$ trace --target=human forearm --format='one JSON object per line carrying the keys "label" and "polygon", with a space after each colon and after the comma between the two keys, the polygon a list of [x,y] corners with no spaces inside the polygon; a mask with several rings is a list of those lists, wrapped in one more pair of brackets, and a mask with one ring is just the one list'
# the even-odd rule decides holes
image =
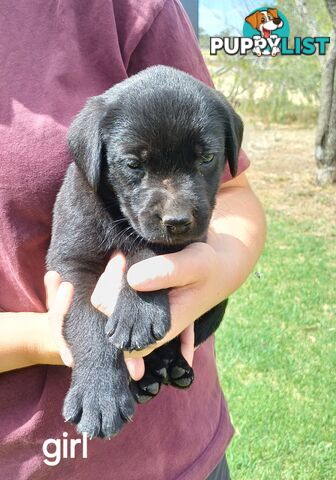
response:
{"label": "human forearm", "polygon": [[50,330],[46,313],[35,313],[29,312],[17,313],[8,312],[0,314],[0,372],[3,372],[42,363],[55,364],[62,364],[62,363]]}
{"label": "human forearm", "polygon": [[266,232],[265,216],[261,205],[248,183],[244,175],[232,186],[226,186],[218,193],[216,207],[212,219],[207,243],[215,249],[220,266],[219,273],[222,290],[219,294],[223,297],[228,297],[242,285],[252,270],[260,255],[265,242]]}

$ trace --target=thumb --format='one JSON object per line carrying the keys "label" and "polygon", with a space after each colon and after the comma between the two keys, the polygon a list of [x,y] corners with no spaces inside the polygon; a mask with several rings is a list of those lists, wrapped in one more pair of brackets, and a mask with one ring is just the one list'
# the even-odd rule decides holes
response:
{"label": "thumb", "polygon": [[48,310],[54,302],[59,287],[62,281],[62,280],[59,274],[55,271],[47,271],[44,277],[44,283],[46,291],[46,305]]}

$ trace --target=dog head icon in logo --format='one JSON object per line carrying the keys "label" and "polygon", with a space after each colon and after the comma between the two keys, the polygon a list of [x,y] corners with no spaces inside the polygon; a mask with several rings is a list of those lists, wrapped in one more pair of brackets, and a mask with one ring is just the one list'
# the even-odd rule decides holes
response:
{"label": "dog head icon in logo", "polygon": [[[261,40],[260,45],[256,45],[252,52],[257,56],[268,55],[276,56],[279,53],[281,53],[279,45],[280,45],[281,37],[288,37],[289,31],[288,21],[281,12],[279,12],[277,8],[268,8],[266,7],[255,11],[245,18],[244,33],[247,36],[251,37],[255,40]],[[267,48],[262,48],[264,44]]]}
{"label": "dog head icon in logo", "polygon": [[262,11],[257,11],[250,15],[245,19],[252,27],[260,32],[263,38],[269,38],[273,32],[275,30],[283,26],[283,22],[279,16],[277,9],[270,9]]}

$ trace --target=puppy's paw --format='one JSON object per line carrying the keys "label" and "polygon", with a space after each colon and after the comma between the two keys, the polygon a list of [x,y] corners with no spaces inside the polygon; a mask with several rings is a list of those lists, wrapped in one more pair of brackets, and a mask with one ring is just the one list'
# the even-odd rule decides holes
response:
{"label": "puppy's paw", "polygon": [[194,372],[182,355],[179,350],[169,344],[157,349],[149,355],[145,357],[145,374],[139,382],[131,381],[130,385],[130,389],[136,402],[141,404],[146,403],[150,400],[156,397],[160,390],[162,384],[171,385],[177,388],[184,389],[190,387],[194,379]]}
{"label": "puppy's paw", "polygon": [[153,292],[136,292],[128,288],[123,290],[113,313],[109,318],[105,327],[105,331],[111,343],[116,347],[120,349],[129,351],[142,349],[164,337],[170,327],[170,313],[167,293],[163,291]]}
{"label": "puppy's paw", "polygon": [[194,374],[193,370],[182,355],[175,359],[170,365],[168,371],[168,383],[177,388],[184,389],[190,387],[193,382],[194,378]]}
{"label": "puppy's paw", "polygon": [[106,371],[101,369],[92,371],[82,371],[80,375],[76,374],[65,399],[63,410],[63,415],[66,421],[71,421],[77,425],[77,430],[80,434],[86,432],[90,438],[100,437],[105,438],[110,438],[119,432],[123,425],[132,418],[134,411],[134,402],[128,386],[127,377],[123,372],[113,372],[110,367]]}
{"label": "puppy's paw", "polygon": [[140,381],[130,381],[130,389],[133,396],[136,402],[140,404],[143,404],[154,398],[159,393],[161,386],[162,382],[147,369],[143,377]]}
{"label": "puppy's paw", "polygon": [[162,383],[183,389],[184,388],[188,388],[192,383],[194,379],[194,372],[192,368],[184,358],[181,352],[181,346],[178,339],[174,339],[174,340],[164,345],[157,349],[149,355],[145,357],[145,362],[146,370],[148,369],[156,378],[161,379]]}

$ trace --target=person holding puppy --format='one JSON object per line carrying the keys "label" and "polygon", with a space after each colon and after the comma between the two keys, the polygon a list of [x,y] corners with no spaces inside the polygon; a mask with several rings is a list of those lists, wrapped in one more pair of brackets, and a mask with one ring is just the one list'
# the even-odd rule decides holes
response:
{"label": "person holding puppy", "polygon": [[[249,162],[242,152],[237,175],[233,180],[227,170],[218,194],[207,243],[192,244],[180,252],[147,260],[133,266],[128,273],[128,281],[133,288],[146,291],[171,287],[170,298],[172,328],[161,344],[181,334],[183,354],[194,367],[197,376],[193,386],[184,392],[164,387],[156,399],[138,408],[133,422],[110,442],[96,439],[88,444],[88,458],[64,458],[53,468],[44,463],[42,445],[48,438],[61,439],[64,431],[71,438],[77,436],[72,426],[62,422],[61,411],[64,397],[69,385],[71,355],[61,335],[61,325],[71,300],[72,288],[51,271],[46,275],[47,301],[43,283],[45,255],[49,244],[52,208],[67,165],[71,161],[66,144],[66,131],[73,117],[82,107],[87,97],[100,94],[112,85],[151,65],[162,64],[184,70],[207,84],[212,84],[187,17],[177,0],[147,0],[140,5],[134,0],[125,2],[98,0],[90,2],[71,2],[37,1],[32,5],[20,0],[14,5],[4,2],[1,28],[3,47],[0,52],[2,62],[0,122],[1,165],[0,214],[2,229],[0,271],[2,288],[0,297],[0,469],[5,479],[92,479],[97,477],[116,479],[184,479],[229,478],[223,454],[234,432],[216,372],[212,338],[193,353],[193,322],[205,311],[235,291],[249,275],[260,254],[265,238],[265,222],[261,207],[244,174]],[[108,315],[113,310],[124,265],[122,256],[118,253],[113,256],[95,289],[92,299],[94,305]],[[143,376],[143,357],[159,345],[156,344],[127,360],[130,373],[135,380]],[[46,313],[46,302],[51,309]]]}

